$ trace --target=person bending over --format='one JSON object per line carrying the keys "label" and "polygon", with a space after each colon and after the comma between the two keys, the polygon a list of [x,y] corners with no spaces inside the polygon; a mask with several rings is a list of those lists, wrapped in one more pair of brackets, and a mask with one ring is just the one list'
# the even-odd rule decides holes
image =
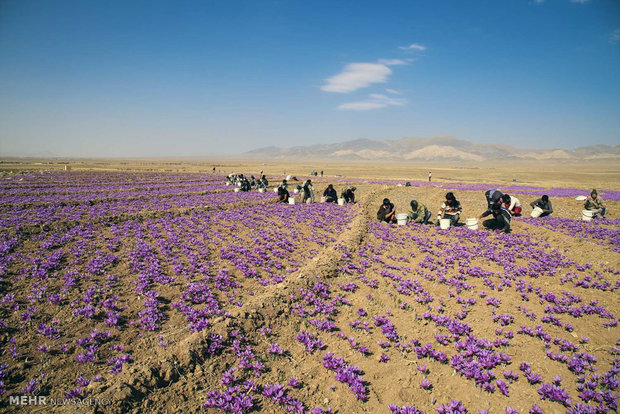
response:
{"label": "person bending over", "polygon": [[310,179],[307,179],[303,186],[302,187],[303,196],[302,197],[302,204],[308,202],[308,199],[310,202],[314,202],[314,195],[312,183]]}
{"label": "person bending over", "polygon": [[457,200],[452,192],[448,192],[445,197],[446,199],[440,208],[437,217],[437,225],[439,225],[442,218],[446,219],[450,219],[452,227],[458,223],[462,209],[460,202]]}
{"label": "person bending over", "polygon": [[521,204],[518,198],[511,196],[505,193],[502,197],[502,201],[507,210],[514,216],[521,216],[522,209]]}
{"label": "person bending over", "polygon": [[416,200],[412,200],[410,203],[410,208],[408,212],[408,219],[415,223],[428,224],[431,216],[431,212],[426,207],[424,204],[420,203]]}
{"label": "person bending over", "polygon": [[489,190],[485,192],[485,196],[487,201],[487,207],[488,211],[491,211],[493,204],[500,202],[501,202],[503,195],[501,191],[497,189],[492,189],[494,190]]}
{"label": "person bending over", "polygon": [[382,222],[392,223],[396,223],[396,214],[394,204],[391,203],[389,199],[385,198],[377,213],[377,219]]}
{"label": "person bending over", "polygon": [[530,203],[530,205],[533,209],[537,207],[539,207],[543,211],[541,215],[538,217],[542,217],[547,216],[553,213],[552,203],[549,199],[548,195],[543,195],[542,197]]}
{"label": "person bending over", "polygon": [[510,233],[511,231],[510,227],[511,221],[511,215],[507,208],[499,203],[494,203],[491,207],[491,211],[486,211],[480,215],[480,219],[487,216],[491,214],[493,215],[493,219],[484,220],[483,225],[484,227],[490,229],[495,230],[501,233]]}
{"label": "person bending over", "polygon": [[284,203],[288,203],[288,200],[290,195],[288,191],[285,186],[282,185],[278,187],[278,201]]}
{"label": "person bending over", "polygon": [[354,203],[355,201],[355,196],[354,192],[356,189],[356,187],[351,187],[349,186],[342,190],[341,196],[345,201],[345,203]]}

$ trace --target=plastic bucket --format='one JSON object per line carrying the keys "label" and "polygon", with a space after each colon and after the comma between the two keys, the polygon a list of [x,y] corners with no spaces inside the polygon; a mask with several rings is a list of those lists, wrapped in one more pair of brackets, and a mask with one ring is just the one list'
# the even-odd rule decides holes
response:
{"label": "plastic bucket", "polygon": [[278,192],[278,188],[274,188],[274,192],[278,193],[276,192]]}
{"label": "plastic bucket", "polygon": [[234,192],[240,192],[240,188],[236,188],[235,187]]}
{"label": "plastic bucket", "polygon": [[326,202],[326,197],[321,197],[320,202],[322,203]]}
{"label": "plastic bucket", "polygon": [[299,192],[300,191],[296,188],[293,190],[294,194],[298,194]]}
{"label": "plastic bucket", "polygon": [[225,185],[228,186],[230,185],[230,182],[226,182]]}
{"label": "plastic bucket", "polygon": [[440,219],[440,228],[443,229],[447,229],[449,228],[451,224],[451,220],[449,219]]}
{"label": "plastic bucket", "polygon": [[472,230],[477,230],[478,228],[478,219],[476,218],[468,218],[465,223],[468,228]]}
{"label": "plastic bucket", "polygon": [[343,206],[345,202],[344,198],[338,198],[338,205]]}
{"label": "plastic bucket", "polygon": [[288,199],[288,203],[292,205],[296,204],[295,203],[295,199],[291,197]]}
{"label": "plastic bucket", "polygon": [[590,221],[594,218],[596,214],[594,211],[588,210],[582,210],[582,220],[585,221]]}
{"label": "plastic bucket", "polygon": [[540,216],[543,212],[543,211],[539,206],[535,207],[531,213],[531,217],[540,217]]}
{"label": "plastic bucket", "polygon": [[263,193],[265,192],[265,189],[264,188],[260,188],[259,190],[258,188],[258,192]]}
{"label": "plastic bucket", "polygon": [[396,215],[397,223],[399,225],[406,225],[407,221],[407,214],[405,213],[401,213]]}

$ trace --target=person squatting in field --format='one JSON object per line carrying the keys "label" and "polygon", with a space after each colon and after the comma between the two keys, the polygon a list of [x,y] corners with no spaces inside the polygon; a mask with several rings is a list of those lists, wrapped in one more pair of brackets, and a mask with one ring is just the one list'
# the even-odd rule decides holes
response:
{"label": "person squatting in field", "polygon": [[597,190],[593,189],[591,192],[589,197],[585,200],[584,205],[585,210],[594,211],[594,217],[599,216],[604,217],[607,211],[606,207],[603,201],[600,196],[598,196]]}
{"label": "person squatting in field", "polygon": [[347,203],[354,203],[355,201],[355,196],[354,192],[356,189],[356,187],[347,186],[342,190],[341,194],[341,198],[343,198],[346,204]]}
{"label": "person squatting in field", "polygon": [[323,199],[324,197],[325,202],[337,202],[337,198],[338,198],[336,190],[334,189],[332,184],[329,184],[327,188],[325,190],[323,194]]}
{"label": "person squatting in field", "polygon": [[498,202],[493,204],[490,211],[488,210],[481,214],[478,219],[481,219],[489,215],[493,214],[493,219],[488,219],[483,222],[483,226],[488,229],[497,230],[498,232],[509,233],[511,232],[510,226],[511,222],[511,215],[507,208]]}
{"label": "person squatting in field", "polygon": [[436,225],[439,225],[442,218],[449,219],[452,227],[458,223],[462,209],[460,202],[457,200],[452,192],[448,192],[445,197],[446,199],[442,204],[438,212]]}
{"label": "person squatting in field", "polygon": [[287,180],[283,180],[282,184],[277,188],[278,200],[280,202],[287,203],[290,196],[290,195],[287,189]]}
{"label": "person squatting in field", "polygon": [[307,179],[303,185],[302,188],[302,203],[310,202],[314,202],[315,198],[312,183],[310,179]]}
{"label": "person squatting in field", "polygon": [[552,203],[549,199],[548,195],[543,195],[542,197],[530,203],[530,205],[533,209],[537,207],[539,207],[542,211],[542,212],[539,217],[542,217],[547,216],[553,213]]}
{"label": "person squatting in field", "polygon": [[507,210],[514,216],[521,216],[522,208],[521,204],[518,198],[514,197],[507,194],[502,195],[502,201]]}
{"label": "person squatting in field", "polygon": [[392,223],[396,223],[396,213],[395,209],[394,204],[392,204],[388,198],[385,198],[377,213],[377,219],[382,222]]}
{"label": "person squatting in field", "polygon": [[420,203],[416,200],[412,200],[410,203],[410,207],[408,213],[408,220],[415,223],[428,224],[431,217],[431,213],[424,204]]}

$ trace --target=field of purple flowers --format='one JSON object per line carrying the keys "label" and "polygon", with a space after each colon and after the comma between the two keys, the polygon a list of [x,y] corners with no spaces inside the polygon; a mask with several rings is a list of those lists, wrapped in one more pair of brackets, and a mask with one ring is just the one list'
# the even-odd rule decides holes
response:
{"label": "field of purple flowers", "polygon": [[[96,399],[106,402],[95,406],[47,406],[48,411],[138,412],[451,413],[601,413],[617,411],[620,340],[617,318],[620,263],[618,219],[583,222],[567,217],[522,218],[513,234],[499,234],[458,227],[445,230],[423,225],[392,226],[375,222],[374,214],[380,199],[402,189],[384,188],[385,182],[358,182],[359,203],[341,206],[328,203],[278,205],[274,192],[233,193],[221,176],[206,174],[132,173],[73,173],[30,174],[6,177],[0,184],[0,411],[15,410],[8,402],[11,396],[42,396],[69,401]],[[567,237],[568,244],[556,245],[538,236],[542,231]],[[463,183],[441,184],[440,195],[450,186],[463,192],[481,190]],[[571,241],[596,247],[574,257]],[[513,187],[510,194],[533,194],[543,189]]]}

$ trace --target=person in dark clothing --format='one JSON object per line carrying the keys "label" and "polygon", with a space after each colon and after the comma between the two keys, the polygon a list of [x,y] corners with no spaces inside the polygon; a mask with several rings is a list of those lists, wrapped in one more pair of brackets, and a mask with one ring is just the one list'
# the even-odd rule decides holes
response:
{"label": "person in dark clothing", "polygon": [[492,214],[494,219],[490,219],[483,221],[483,227],[505,233],[510,233],[511,231],[510,227],[512,214],[500,203],[494,203],[491,207],[491,211],[486,211],[481,214],[479,218],[482,218]]}
{"label": "person in dark clothing", "polygon": [[289,193],[285,186],[281,186],[279,187],[278,188],[278,201],[284,203],[288,203],[289,195]]}
{"label": "person in dark clothing", "polygon": [[301,189],[303,193],[302,198],[302,204],[307,202],[309,200],[314,203],[314,196],[313,187],[310,179],[307,179]]}
{"label": "person in dark clothing", "polygon": [[543,195],[542,197],[529,204],[533,208],[537,207],[541,208],[544,212],[538,217],[542,217],[547,216],[553,213],[552,203],[549,199],[548,195]]}
{"label": "person in dark clothing", "polygon": [[320,172],[321,177],[323,177],[324,174],[322,169]]}
{"label": "person in dark clothing", "polygon": [[329,184],[327,188],[325,190],[323,194],[323,198],[324,197],[326,202],[337,202],[337,198],[338,198],[336,190],[334,189],[332,184]]}
{"label": "person in dark clothing", "polygon": [[249,180],[246,178],[244,178],[241,182],[241,191],[246,192],[250,191],[251,187]]}
{"label": "person in dark clothing", "polygon": [[377,219],[382,222],[392,223],[396,223],[396,216],[394,204],[391,203],[389,199],[385,198],[377,213]]}
{"label": "person in dark clothing", "polygon": [[492,206],[496,203],[501,203],[501,200],[503,196],[503,194],[500,190],[496,189],[492,190],[489,190],[485,192],[485,196],[488,204],[487,209],[487,211],[491,212],[492,208]]}
{"label": "person in dark clothing", "polygon": [[355,196],[354,192],[356,189],[356,187],[347,187],[342,191],[341,195],[341,199],[342,197],[346,203],[354,203],[355,201]]}

